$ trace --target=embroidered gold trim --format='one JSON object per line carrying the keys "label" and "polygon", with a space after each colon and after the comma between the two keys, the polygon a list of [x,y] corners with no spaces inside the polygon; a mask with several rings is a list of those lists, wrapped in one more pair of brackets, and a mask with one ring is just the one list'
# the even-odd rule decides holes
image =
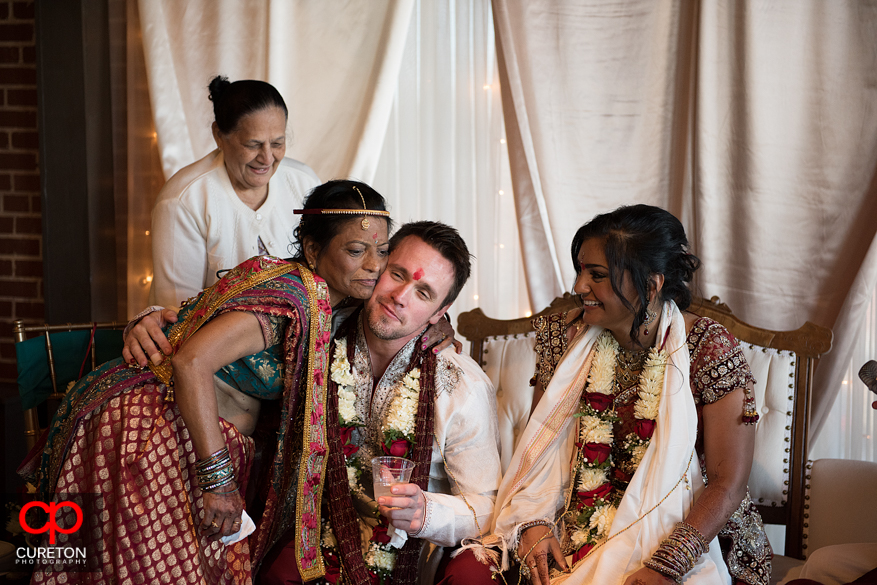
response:
{"label": "embroidered gold trim", "polygon": [[[188,319],[175,324],[168,335],[168,340],[175,353],[181,344],[183,335],[190,335],[202,327],[218,308],[235,296],[248,289],[289,272],[299,267],[297,263],[291,263],[264,270],[257,275],[249,278],[233,286],[215,301],[212,309],[199,317],[200,322],[196,322],[193,317],[194,329],[189,330],[185,327],[189,323]],[[149,368],[162,383],[170,386],[173,375],[172,355],[163,360],[158,366],[149,361]],[[207,304],[209,295],[203,293],[191,315],[194,315]],[[218,285],[214,284],[206,290],[211,290]]]}
{"label": "embroidered gold trim", "polygon": [[[329,375],[327,364],[322,363],[323,384],[315,385],[314,374],[317,360],[316,343],[321,327],[317,288],[312,272],[303,266],[299,266],[301,279],[308,293],[310,318],[309,333],[307,381],[306,388],[303,437],[308,437],[308,441],[302,441],[302,451],[300,459],[296,509],[296,523],[294,528],[297,532],[296,549],[296,562],[303,582],[314,580],[326,575],[320,548],[320,525],[318,521],[316,528],[307,529],[306,540],[302,540],[303,514],[305,487],[308,480],[308,470],[307,459],[314,441],[325,443],[325,436],[313,436],[311,418],[314,393],[318,393],[319,404],[324,406],[326,399],[326,381]],[[302,566],[305,545],[309,543],[317,551],[313,564],[308,569]],[[322,481],[320,486],[314,488],[313,492],[315,518],[320,519],[322,494]],[[327,453],[323,456],[319,466],[320,478],[324,478],[327,459]]]}

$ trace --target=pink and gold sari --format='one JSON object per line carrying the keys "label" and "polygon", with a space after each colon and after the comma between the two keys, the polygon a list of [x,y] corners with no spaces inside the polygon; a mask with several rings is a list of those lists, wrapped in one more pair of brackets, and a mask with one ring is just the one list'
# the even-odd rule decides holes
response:
{"label": "pink and gold sari", "polygon": [[[248,584],[265,553],[284,532],[294,526],[301,574],[312,580],[325,572],[319,551],[319,514],[326,461],[325,408],[326,389],[324,376],[331,319],[327,288],[304,267],[262,256],[242,263],[180,312],[180,320],[167,334],[175,351],[208,320],[226,311],[246,311],[285,318],[288,323],[282,343],[263,352],[229,366],[237,377],[249,377],[252,389],[277,390],[275,396],[258,396],[277,399],[280,412],[272,458],[265,462],[264,484],[257,490],[265,507],[251,536],[230,546],[208,540],[197,531],[202,513],[202,493],[196,486],[194,464],[197,458],[188,431],[173,399],[172,356],[153,370],[131,370],[120,359],[109,362],[79,382],[65,398],[46,434],[18,471],[35,485],[43,499],[66,499],[68,494],[97,494],[92,514],[86,514],[82,527],[71,535],[58,534],[58,545],[83,546],[88,550],[86,570],[44,566],[34,574],[34,583],[199,583]],[[222,419],[218,420],[244,493],[254,460],[254,441]],[[76,520],[68,507],[66,517],[57,518],[60,525]]]}

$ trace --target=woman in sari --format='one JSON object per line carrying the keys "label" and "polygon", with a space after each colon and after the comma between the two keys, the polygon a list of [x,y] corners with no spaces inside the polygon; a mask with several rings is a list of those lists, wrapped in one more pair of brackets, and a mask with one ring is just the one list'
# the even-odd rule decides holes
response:
{"label": "woman in sari", "polygon": [[[390,219],[382,197],[367,185],[351,181],[333,181],[317,187],[305,203],[305,220],[296,233],[300,245],[292,262],[264,256],[248,259],[183,306],[176,323],[165,329],[169,350],[161,363],[111,360],[69,390],[46,434],[19,470],[45,499],[66,500],[70,494],[99,494],[94,500],[86,500],[82,526],[72,531],[77,519],[69,507],[57,520],[73,534],[58,534],[59,545],[86,547],[88,566],[84,570],[62,564],[37,570],[33,582],[250,583],[266,551],[290,528],[295,527],[299,569],[312,579],[324,575],[319,546],[319,521],[326,454],[325,405],[332,308],[348,298],[367,299],[386,263]],[[254,437],[268,437],[262,446]]]}
{"label": "woman in sari", "polygon": [[[740,583],[767,585],[772,552],[746,486],[752,462],[756,419],[752,375],[734,338],[719,324],[685,311],[693,298],[688,286],[700,262],[690,253],[682,225],[673,215],[653,206],[636,205],[598,216],[577,231],[571,252],[577,275],[574,291],[581,297],[582,309],[567,317],[553,316],[537,324],[537,351],[542,350],[536,378],[545,391],[535,408],[498,493],[496,533],[521,564],[519,570],[537,584],[647,585],[680,582],[699,584]],[[560,360],[552,359],[553,348],[570,342]]]}

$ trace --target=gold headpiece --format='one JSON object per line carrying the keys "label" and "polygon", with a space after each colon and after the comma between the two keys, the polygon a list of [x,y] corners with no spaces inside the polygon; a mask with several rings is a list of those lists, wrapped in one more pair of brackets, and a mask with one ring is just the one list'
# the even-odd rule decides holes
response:
{"label": "gold headpiece", "polygon": [[[313,214],[330,215],[359,215],[372,216],[389,217],[390,213],[384,210],[372,210],[368,209],[363,196],[358,187],[354,185],[352,188],[359,194],[363,204],[363,210],[351,209],[338,209],[322,208],[300,209],[295,209],[292,213],[303,215]],[[363,230],[369,229],[370,223],[367,217],[364,217],[361,222],[361,226]]]}

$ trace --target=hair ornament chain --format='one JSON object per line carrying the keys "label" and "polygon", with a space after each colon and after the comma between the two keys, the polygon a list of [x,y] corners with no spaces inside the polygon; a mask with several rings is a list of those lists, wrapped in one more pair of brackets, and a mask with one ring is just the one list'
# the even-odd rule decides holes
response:
{"label": "hair ornament chain", "polygon": [[[353,209],[319,208],[297,209],[293,210],[294,215],[355,215],[389,217],[390,215],[389,211],[383,210],[369,210],[363,195],[357,186],[353,184],[352,188],[360,196],[363,206],[363,210]],[[368,230],[370,226],[370,222],[367,216],[361,220],[361,229]]]}

